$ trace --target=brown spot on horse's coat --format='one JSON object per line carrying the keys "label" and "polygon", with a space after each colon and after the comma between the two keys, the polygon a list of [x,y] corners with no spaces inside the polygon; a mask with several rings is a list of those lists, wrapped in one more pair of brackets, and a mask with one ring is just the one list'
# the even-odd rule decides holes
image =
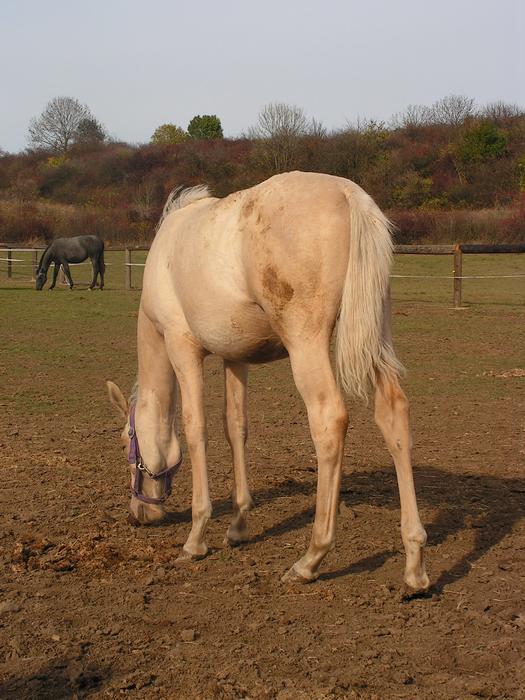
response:
{"label": "brown spot on horse's coat", "polygon": [[244,206],[242,211],[243,215],[247,218],[252,214],[255,204],[254,200],[249,200]]}
{"label": "brown spot on horse's coat", "polygon": [[294,290],[289,283],[282,279],[280,279],[275,270],[270,264],[264,269],[263,278],[263,288],[271,299],[277,308],[281,310],[287,305],[294,295]]}

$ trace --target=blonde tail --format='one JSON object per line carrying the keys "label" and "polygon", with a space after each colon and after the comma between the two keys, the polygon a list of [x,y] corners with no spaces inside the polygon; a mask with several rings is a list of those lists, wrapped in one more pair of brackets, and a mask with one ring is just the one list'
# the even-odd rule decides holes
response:
{"label": "blonde tail", "polygon": [[349,257],[339,316],[336,343],[336,365],[339,384],[349,394],[367,399],[368,389],[376,385],[378,375],[397,376],[404,370],[395,355],[390,336],[389,293],[389,279],[393,249],[391,233],[392,225],[369,196],[359,188],[348,193],[350,212],[350,236]]}

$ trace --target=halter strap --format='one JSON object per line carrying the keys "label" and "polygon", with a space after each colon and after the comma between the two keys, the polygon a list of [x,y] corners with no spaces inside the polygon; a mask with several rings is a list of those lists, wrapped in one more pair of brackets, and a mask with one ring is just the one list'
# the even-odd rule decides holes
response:
{"label": "halter strap", "polygon": [[[135,403],[130,407],[130,427],[128,433],[130,440],[130,447],[128,457],[128,462],[136,466],[133,484],[131,487],[131,494],[141,502],[148,504],[160,505],[168,498],[172,490],[172,479],[182,464],[183,460],[182,451],[180,457],[176,464],[159,472],[155,473],[150,470],[144,462],[141,455],[135,425]],[[158,498],[150,497],[141,493],[142,482],[144,477],[154,480],[162,480],[163,486],[163,495]]]}

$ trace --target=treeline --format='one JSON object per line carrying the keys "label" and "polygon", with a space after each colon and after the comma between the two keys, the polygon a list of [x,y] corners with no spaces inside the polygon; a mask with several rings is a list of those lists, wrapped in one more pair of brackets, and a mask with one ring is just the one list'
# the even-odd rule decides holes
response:
{"label": "treeline", "polygon": [[[411,106],[388,125],[369,120],[329,133],[317,121],[308,122],[299,108],[275,104],[262,109],[257,125],[239,139],[214,138],[180,138],[180,127],[165,125],[156,130],[152,144],[136,146],[107,140],[99,124],[84,116],[84,133],[99,131],[99,137],[72,138],[65,149],[33,148],[22,154],[0,154],[0,242],[8,244],[38,244],[60,235],[98,234],[109,243],[149,243],[167,194],[174,185],[207,183],[218,197],[255,184],[278,172],[295,169],[325,172],[352,179],[369,192],[399,227],[397,238],[399,243],[471,241],[489,242],[525,240],[525,114],[515,106],[496,103],[476,112],[471,101],[451,96],[428,108]],[[177,143],[157,137],[178,129]]]}

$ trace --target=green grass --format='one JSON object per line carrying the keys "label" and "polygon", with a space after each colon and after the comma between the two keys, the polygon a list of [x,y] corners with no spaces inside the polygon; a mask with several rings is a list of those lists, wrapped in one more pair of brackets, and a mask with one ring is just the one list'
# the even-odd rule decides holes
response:
{"label": "green grass", "polygon": [[[499,305],[512,307],[525,304],[525,255],[463,255],[463,276],[485,276],[498,275],[502,278],[468,279],[462,282],[462,299],[464,305]],[[421,276],[392,279],[392,292],[394,301],[406,301],[436,304],[452,305],[453,281],[453,256],[395,255],[393,275]],[[0,260],[0,288],[18,288],[31,287],[32,253],[14,251],[13,258],[24,261],[13,263],[13,275],[11,279],[7,279],[7,264],[5,260]],[[106,287],[108,291],[125,289],[125,255],[123,251],[109,251],[105,252],[106,266]],[[141,288],[143,269],[140,264],[145,263],[147,251],[133,251],[132,256],[132,287]],[[86,287],[91,279],[91,264],[87,263],[72,266],[73,279],[78,288]],[[57,284],[57,289],[68,289],[65,285]],[[47,277],[50,283],[52,272],[51,268]],[[506,275],[523,275],[520,277],[502,277]],[[5,252],[0,252],[0,258],[6,258]]]}
{"label": "green grass", "polygon": [[[134,380],[136,363],[136,320],[140,290],[123,291],[124,274],[123,253],[110,253],[107,258],[115,264],[108,268],[108,288],[103,292],[91,292],[80,286],[71,292],[65,287],[37,293],[25,280],[0,278],[0,364],[7,396],[16,413],[52,411],[65,386],[70,388],[67,402],[61,410],[73,415],[82,410],[85,397],[99,395],[105,378],[114,378],[128,388]],[[451,309],[452,281],[439,279],[435,275],[450,274],[452,259],[444,256],[396,256],[394,274],[430,274],[430,279],[393,278],[394,335],[398,356],[410,370],[407,381],[411,395],[444,396],[491,396],[504,398],[509,383],[490,376],[490,372],[500,372],[525,365],[525,346],[523,328],[523,302],[525,298],[525,278],[467,281],[464,292],[465,310]],[[525,274],[525,256],[498,255],[494,256],[468,256],[464,264],[464,274]],[[76,267],[74,277],[81,280],[87,268]],[[137,271],[135,278],[138,285],[140,275]],[[135,253],[137,260],[145,254]]]}

